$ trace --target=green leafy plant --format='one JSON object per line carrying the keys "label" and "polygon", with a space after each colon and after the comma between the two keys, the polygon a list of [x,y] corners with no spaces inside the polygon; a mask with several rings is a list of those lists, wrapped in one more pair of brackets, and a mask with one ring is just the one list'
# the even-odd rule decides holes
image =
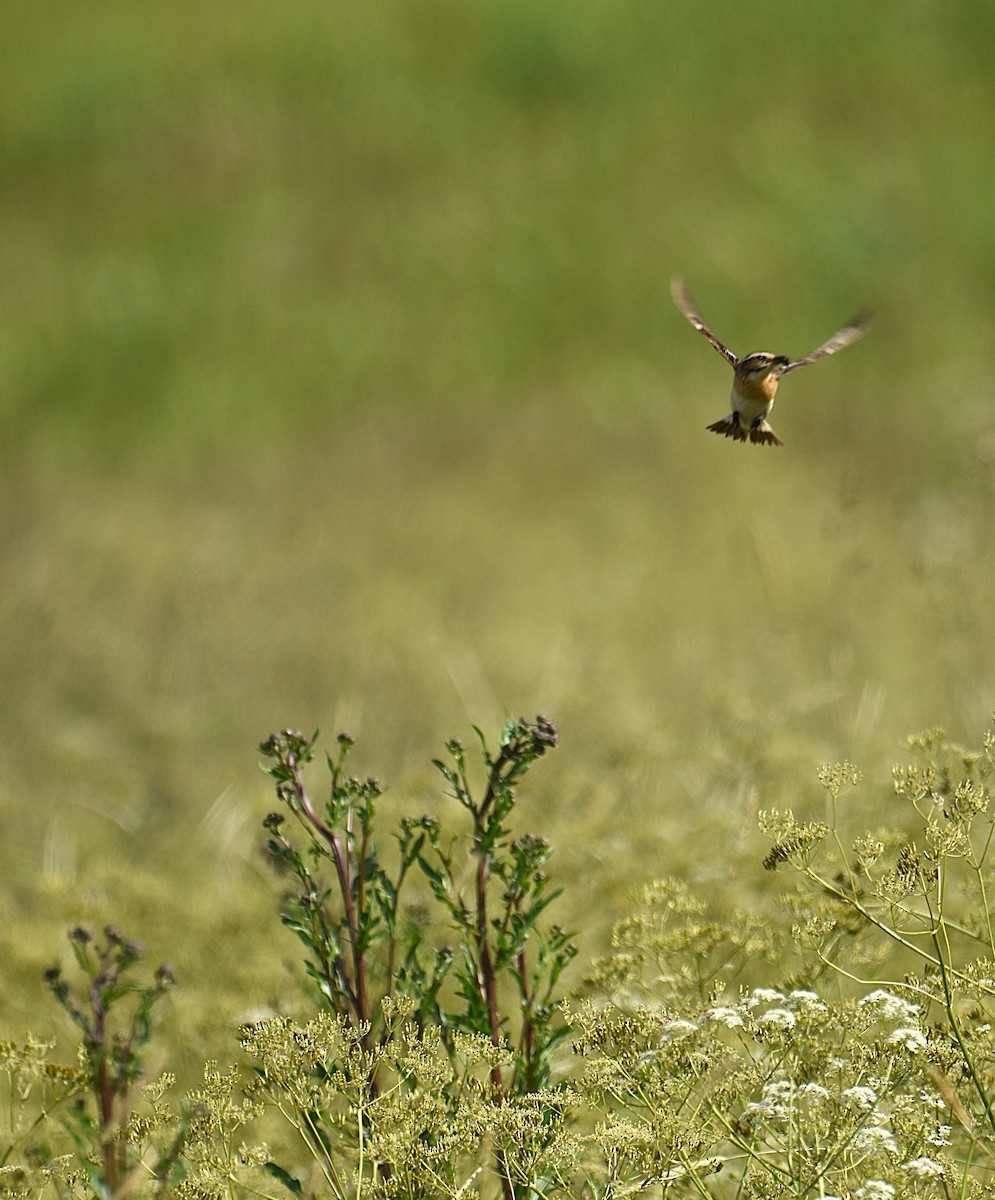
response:
{"label": "green leafy plant", "polygon": [[131,971],[144,955],[143,947],[125,936],[116,926],[107,925],[102,941],[81,925],[68,934],[76,961],[85,978],[82,987],[73,988],[58,965],[48,970],[45,977],[56,1000],[83,1034],[81,1050],[92,1107],[79,1099],[74,1105],[67,1125],[94,1192],[101,1197],[113,1197],[132,1171],[145,1169],[131,1160],[127,1129],[137,1088],[144,1072],[144,1054],[152,1032],[154,1008],[172,986],[175,978],[169,965],[159,966],[151,983],[135,980]]}
{"label": "green leafy plant", "polygon": [[[552,849],[534,834],[512,838],[509,826],[519,786],[533,763],[558,743],[554,725],[540,717],[509,723],[493,753],[478,729],[485,776],[480,790],[472,786],[465,747],[456,739],[447,744],[447,758],[434,761],[469,820],[466,836],[446,835],[436,817],[404,818],[394,833],[400,855],[392,873],[383,863],[374,834],[380,783],[348,776],[344,766],[354,739],[339,734],[337,757],[327,759],[331,778],[330,795],[320,810],[307,790],[303,772],[313,757],[315,740],[292,730],[271,737],[261,746],[280,799],[305,832],[307,844],[301,849],[286,832],[284,813],[273,813],[265,820],[272,862],[293,876],[297,886],[281,916],[306,947],[305,966],[321,997],[352,1037],[356,1064],[349,1077],[362,1080],[367,1103],[374,1107],[382,1095],[384,1054],[395,1032],[382,1014],[402,999],[418,1029],[437,1037],[456,1062],[459,1034],[485,1038],[495,1051],[489,1070],[489,1101],[498,1107],[512,1096],[532,1095],[549,1082],[554,1050],[567,1034],[555,986],[575,951],[566,932],[554,925],[544,929],[539,919],[558,893],[549,889],[545,867]],[[425,878],[456,946],[430,942],[431,922],[403,908],[402,892],[414,866]],[[310,1150],[331,1170],[331,1156],[325,1144],[329,1119],[295,1121]],[[396,1164],[386,1158],[376,1163],[374,1178],[391,1178]],[[512,1173],[507,1161],[498,1161],[506,1195],[513,1195]],[[469,879],[462,868],[468,852],[475,866]]]}
{"label": "green leafy plant", "polygon": [[[428,843],[435,855],[420,855],[418,861],[458,937],[456,976],[463,1006],[444,1016],[469,1032],[487,1035],[496,1047],[506,1042],[514,1048],[514,1068],[509,1082],[497,1065],[491,1079],[498,1092],[529,1093],[549,1082],[552,1051],[566,1034],[555,992],[561,973],[576,951],[567,934],[557,925],[542,929],[538,919],[560,892],[548,890],[545,866],[553,850],[543,839],[530,833],[511,841],[507,825],[515,803],[517,786],[533,762],[558,742],[555,728],[541,716],[533,723],[522,720],[506,728],[496,755],[490,752],[482,732],[478,732],[487,774],[482,795],[476,795],[469,781],[465,748],[458,740],[447,743],[448,761],[434,760],[472,822],[472,851],[477,863],[469,900],[459,886],[459,873],[453,844],[444,847],[436,824],[427,827]],[[508,1004],[503,1003],[501,983],[506,980],[518,1029],[514,1037],[509,1034]],[[534,959],[528,960],[531,945],[536,947]]]}

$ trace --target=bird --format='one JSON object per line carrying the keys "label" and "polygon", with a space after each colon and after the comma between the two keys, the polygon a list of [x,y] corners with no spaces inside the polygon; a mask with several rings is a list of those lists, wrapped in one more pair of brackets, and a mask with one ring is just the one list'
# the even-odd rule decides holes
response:
{"label": "bird", "polygon": [[709,430],[741,442],[780,446],[784,444],[767,421],[773,405],[779,382],[787,374],[847,347],[865,334],[873,315],[865,309],[813,352],[797,360],[767,352],[754,352],[741,359],[719,341],[702,319],[689,293],[684,278],[676,276],[671,279],[671,295],[678,308],[688,320],[732,366],[734,375],[731,397],[732,409],[730,415],[707,426]]}

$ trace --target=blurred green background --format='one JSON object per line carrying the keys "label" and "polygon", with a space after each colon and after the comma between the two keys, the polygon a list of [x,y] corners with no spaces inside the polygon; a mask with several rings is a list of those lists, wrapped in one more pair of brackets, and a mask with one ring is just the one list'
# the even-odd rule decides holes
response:
{"label": "blurred green background", "polygon": [[[59,1027],[39,980],[72,923],[115,921],[177,967],[181,982],[167,1027],[176,1063],[232,1055],[234,1023],[267,1004],[294,1005],[294,943],[274,922],[276,888],[259,855],[260,821],[273,804],[254,746],[284,725],[356,734],[355,769],[386,779],[393,812],[446,811],[430,761],[446,737],[543,711],[561,727],[561,748],[530,777],[518,818],[558,846],[554,869],[568,890],[558,912],[589,958],[639,882],[677,872],[723,904],[766,904],[782,882],[761,872],[758,806],[822,815],[817,764],[847,758],[864,767],[867,816],[887,822],[891,772],[903,735],[934,723],[975,744],[995,703],[991,513],[995,496],[995,401],[990,360],[995,311],[995,19],[989,0],[847,0],[820,6],[785,0],[398,0],[214,6],[182,0],[64,6],[5,0],[0,55],[0,359],[2,586],[0,606],[1,1037]],[[805,354],[864,304],[879,314],[865,342],[785,382],[773,419],[783,450],[736,446],[704,431],[728,409],[729,371],[669,302],[668,277],[684,273],[706,318],[735,350]]]}

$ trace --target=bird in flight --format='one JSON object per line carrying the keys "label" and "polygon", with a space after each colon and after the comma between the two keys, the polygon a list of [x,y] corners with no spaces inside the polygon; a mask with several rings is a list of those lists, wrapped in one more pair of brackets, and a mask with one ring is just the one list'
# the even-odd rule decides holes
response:
{"label": "bird in flight", "polygon": [[865,311],[857,315],[844,327],[810,354],[798,360],[765,352],[752,353],[741,359],[720,342],[702,320],[682,278],[674,277],[671,282],[671,293],[675,303],[688,320],[732,366],[734,375],[731,397],[732,411],[730,415],[709,425],[707,429],[739,441],[773,445],[783,445],[767,421],[780,379],[792,372],[846,347],[862,337],[870,324],[871,314]]}

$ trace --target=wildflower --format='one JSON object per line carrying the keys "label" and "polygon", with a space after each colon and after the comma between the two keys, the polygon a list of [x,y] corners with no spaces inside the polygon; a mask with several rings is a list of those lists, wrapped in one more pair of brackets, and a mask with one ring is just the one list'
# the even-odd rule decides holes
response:
{"label": "wildflower", "polygon": [[900,1046],[912,1053],[918,1053],[924,1051],[927,1046],[926,1037],[916,1028],[902,1027],[894,1031],[887,1039],[887,1044]]}
{"label": "wildflower", "polygon": [[918,1157],[902,1164],[902,1169],[915,1178],[926,1180],[936,1180],[942,1178],[944,1172],[941,1164],[928,1157]]}
{"label": "wildflower", "polygon": [[951,1125],[940,1125],[925,1139],[931,1146],[942,1147],[951,1145],[950,1135],[951,1129]]}
{"label": "wildflower", "polygon": [[809,1083],[801,1086],[798,1090],[799,1097],[803,1098],[814,1104],[819,1104],[827,1102],[830,1097],[829,1091],[824,1087],[818,1084],[813,1083]]}
{"label": "wildflower", "polygon": [[747,1128],[754,1129],[787,1119],[788,1111],[785,1106],[767,1101],[750,1102],[744,1109],[741,1120]]}
{"label": "wildflower", "polygon": [[854,840],[854,852],[862,864],[866,868],[874,865],[883,853],[885,849],[885,843],[879,839],[869,836],[860,836]]}
{"label": "wildflower", "polygon": [[764,1120],[767,1115],[760,1104],[755,1102],[751,1102],[744,1109],[739,1122],[746,1128],[753,1131],[763,1124]]}
{"label": "wildflower", "polygon": [[731,1029],[744,1026],[745,1022],[741,1014],[737,1009],[727,1006],[717,1006],[708,1010],[705,1015],[706,1019]]}
{"label": "wildflower", "polygon": [[891,1200],[895,1195],[895,1188],[884,1180],[868,1180],[866,1184],[854,1193],[854,1200]]}
{"label": "wildflower", "polygon": [[755,988],[745,1002],[749,1008],[755,1008],[762,1004],[772,1004],[778,1001],[784,1001],[785,997],[782,993],[773,989],[765,988]]}
{"label": "wildflower", "polygon": [[827,1006],[819,998],[817,994],[809,990],[797,989],[790,992],[788,1001],[792,1008],[804,1014],[810,1015],[827,1012]]}
{"label": "wildflower", "polygon": [[792,1029],[796,1023],[795,1013],[783,1008],[772,1008],[760,1018],[759,1024],[764,1027],[778,1027],[784,1029]]}
{"label": "wildflower", "polygon": [[763,1095],[765,1100],[777,1103],[790,1101],[795,1089],[794,1083],[787,1079],[773,1080],[764,1087]]}
{"label": "wildflower", "polygon": [[868,1010],[874,1019],[892,1021],[913,1021],[919,1010],[919,1006],[911,1003],[882,989],[878,989],[870,993],[858,1002],[858,1008]]}
{"label": "wildflower", "polygon": [[761,1099],[747,1105],[741,1119],[750,1129],[774,1121],[787,1119],[795,1088],[791,1080],[776,1080],[769,1083],[764,1087]]}
{"label": "wildflower", "polygon": [[685,1019],[678,1019],[668,1022],[664,1027],[664,1031],[660,1039],[661,1044],[672,1041],[679,1040],[698,1030],[698,1026],[692,1021]]}
{"label": "wildflower", "polygon": [[865,1086],[853,1086],[843,1091],[841,1097],[849,1106],[862,1111],[870,1111],[876,1105],[878,1097],[876,1093],[872,1088]]}
{"label": "wildflower", "polygon": [[893,1157],[898,1157],[898,1148],[891,1130],[881,1127],[870,1126],[858,1131],[854,1138],[853,1145],[856,1150],[869,1153],[885,1153]]}

